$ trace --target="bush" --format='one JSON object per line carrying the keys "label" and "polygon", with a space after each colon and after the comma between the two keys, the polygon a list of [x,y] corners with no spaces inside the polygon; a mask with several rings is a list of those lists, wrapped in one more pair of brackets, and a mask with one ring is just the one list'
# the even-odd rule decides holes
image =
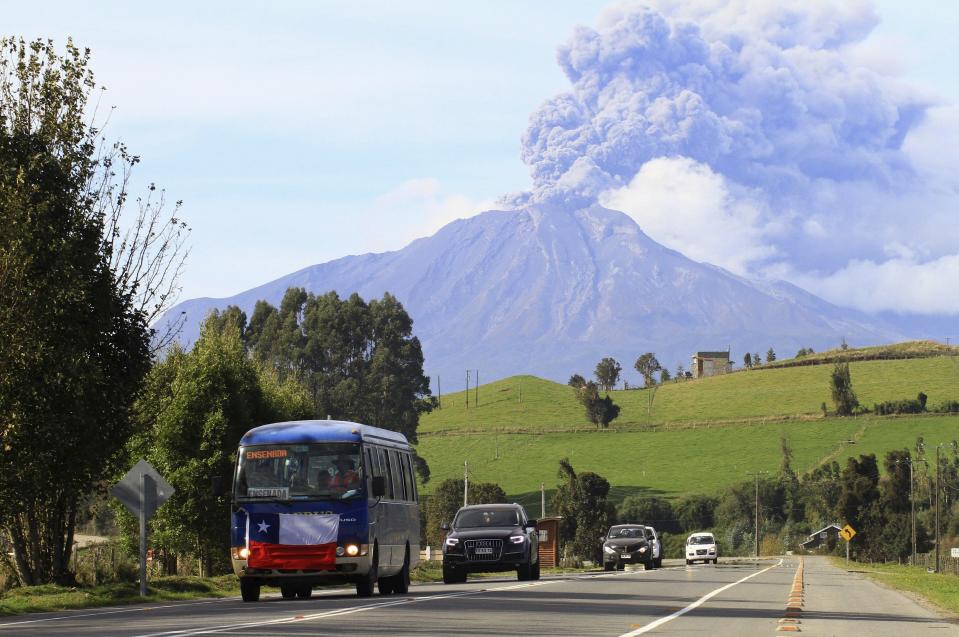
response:
{"label": "bush", "polygon": [[936,412],[941,413],[959,413],[959,401],[953,400],[948,400],[940,404],[935,410]]}
{"label": "bush", "polygon": [[906,399],[890,401],[886,401],[874,405],[874,412],[878,415],[907,414],[917,414],[925,411],[926,395],[920,392],[918,399]]}

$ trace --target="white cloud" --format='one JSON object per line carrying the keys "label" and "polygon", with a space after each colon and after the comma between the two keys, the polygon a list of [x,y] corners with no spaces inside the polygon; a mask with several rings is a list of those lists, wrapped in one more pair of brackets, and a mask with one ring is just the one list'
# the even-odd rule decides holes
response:
{"label": "white cloud", "polygon": [[605,192],[600,198],[602,205],[629,213],[651,238],[696,260],[716,264],[738,274],[747,274],[752,263],[771,257],[775,251],[764,239],[769,227],[764,224],[761,204],[740,188],[738,195],[733,193],[727,180],[708,166],[684,157],[667,158],[663,157],[646,162],[627,186]]}
{"label": "white cloud", "polygon": [[401,248],[413,240],[433,234],[447,224],[457,219],[467,218],[483,211],[497,208],[493,198],[475,198],[459,193],[448,192],[437,178],[428,177],[406,180],[391,190],[377,197],[373,203],[373,215],[376,221],[369,226],[370,242],[374,250]]}
{"label": "white cloud", "polygon": [[959,298],[956,294],[956,283],[959,279],[959,254],[952,254],[931,261],[920,262],[907,258],[896,258],[881,262],[865,260],[855,260],[837,272],[824,277],[802,274],[787,276],[790,280],[838,305],[855,307],[867,311],[893,311],[904,313],[959,314]]}

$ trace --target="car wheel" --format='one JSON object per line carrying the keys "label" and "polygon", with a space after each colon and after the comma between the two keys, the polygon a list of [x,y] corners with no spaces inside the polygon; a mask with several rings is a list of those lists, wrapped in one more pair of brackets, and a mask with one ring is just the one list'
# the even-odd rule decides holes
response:
{"label": "car wheel", "polygon": [[692,560],[686,559],[686,565],[688,566],[693,564]]}
{"label": "car wheel", "polygon": [[443,570],[443,580],[444,584],[451,584],[458,583],[461,581],[465,581],[465,573],[461,574],[456,571],[453,567],[448,567],[444,565]]}
{"label": "car wheel", "polygon": [[716,559],[713,559],[713,563],[714,565],[718,565],[718,558],[714,558]]}
{"label": "car wheel", "polygon": [[614,569],[614,563],[610,562],[604,562],[603,566],[605,571],[613,571]]}
{"label": "car wheel", "polygon": [[527,564],[522,564],[517,567],[517,579],[520,581],[528,581],[530,578],[530,566],[527,562]]}
{"label": "car wheel", "polygon": [[240,582],[241,596],[244,602],[254,602],[258,601],[260,594],[260,584],[255,581],[248,579],[241,579]]}
{"label": "car wheel", "polygon": [[356,583],[356,592],[358,597],[368,597],[372,596],[378,579],[378,548],[374,547],[372,560],[369,571],[361,580]]}
{"label": "car wheel", "polygon": [[312,585],[303,585],[296,590],[296,596],[300,599],[308,599],[312,597]]}
{"label": "car wheel", "polygon": [[281,585],[280,589],[281,591],[281,595],[283,599],[295,599],[297,592],[297,588],[293,585],[288,584],[286,585]]}
{"label": "car wheel", "polygon": [[662,568],[662,559],[661,557],[656,559],[654,562],[655,568]]}
{"label": "car wheel", "polygon": [[625,568],[626,564],[621,562],[617,562],[616,567],[617,570],[621,571],[625,570]]}
{"label": "car wheel", "polygon": [[531,579],[535,581],[540,580],[540,564],[538,560],[532,567],[531,572]]}

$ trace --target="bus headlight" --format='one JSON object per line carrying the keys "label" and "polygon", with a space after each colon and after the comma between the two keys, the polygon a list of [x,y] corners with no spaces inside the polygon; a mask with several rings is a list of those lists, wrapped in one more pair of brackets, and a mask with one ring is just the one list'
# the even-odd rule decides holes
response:
{"label": "bus headlight", "polygon": [[245,547],[232,547],[231,550],[232,558],[239,560],[244,560],[248,559],[249,555],[249,549]]}
{"label": "bus headlight", "polygon": [[355,544],[348,544],[345,548],[346,554],[351,557],[357,556],[360,552],[360,547]]}

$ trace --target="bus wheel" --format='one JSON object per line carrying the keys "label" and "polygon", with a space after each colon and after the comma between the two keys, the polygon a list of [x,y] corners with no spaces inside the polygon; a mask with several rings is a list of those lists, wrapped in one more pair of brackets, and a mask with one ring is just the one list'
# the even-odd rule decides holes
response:
{"label": "bus wheel", "polygon": [[301,599],[308,599],[312,597],[312,586],[308,584],[300,587],[296,590],[296,596]]}
{"label": "bus wheel", "polygon": [[293,585],[289,584],[285,584],[280,587],[281,591],[281,595],[283,599],[294,599],[297,594],[297,588]]}
{"label": "bus wheel", "polygon": [[402,569],[395,577],[394,582],[394,593],[399,594],[408,594],[410,583],[410,559],[409,548],[407,545],[406,553]]}
{"label": "bus wheel", "polygon": [[373,555],[369,571],[365,577],[356,583],[356,592],[358,597],[368,597],[372,596],[377,582],[378,558],[377,548],[374,547]]}
{"label": "bus wheel", "polygon": [[260,594],[260,585],[256,581],[246,578],[241,578],[240,583],[241,595],[244,602],[254,602],[258,601]]}

